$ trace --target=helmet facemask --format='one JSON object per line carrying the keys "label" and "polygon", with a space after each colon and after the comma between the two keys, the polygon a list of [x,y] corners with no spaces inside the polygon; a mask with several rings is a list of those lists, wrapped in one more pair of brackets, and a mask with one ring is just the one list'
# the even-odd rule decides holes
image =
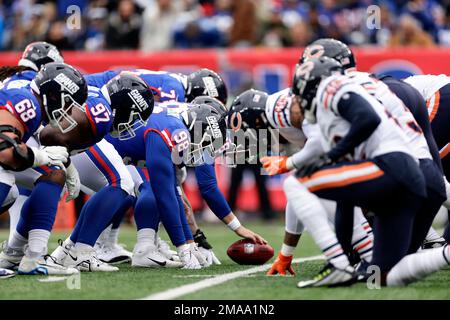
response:
{"label": "helmet facemask", "polygon": [[121,122],[116,125],[113,125],[113,129],[111,132],[111,136],[117,138],[122,141],[131,139],[136,136],[136,131],[140,128],[146,126],[146,121],[143,120],[139,112],[131,111],[129,118],[127,122]]}
{"label": "helmet facemask", "polygon": [[85,104],[81,105],[76,102],[71,95],[63,92],[61,94],[61,108],[53,110],[50,114],[48,111],[49,109],[47,106],[48,101],[46,95],[43,95],[43,103],[51,126],[59,129],[62,133],[66,133],[74,129],[78,124],[76,120],[72,116],[73,110],[77,109],[82,112],[85,112]]}

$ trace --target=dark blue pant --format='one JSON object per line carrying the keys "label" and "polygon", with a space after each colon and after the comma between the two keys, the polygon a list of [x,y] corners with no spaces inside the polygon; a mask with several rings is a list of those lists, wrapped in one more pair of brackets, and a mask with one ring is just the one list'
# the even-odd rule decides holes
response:
{"label": "dark blue pant", "polygon": [[[419,167],[411,157],[403,153],[390,153],[376,158],[372,160],[362,161],[344,162],[324,167],[309,177],[304,177],[299,179],[309,190],[321,198],[332,200],[337,202],[369,209],[375,214],[373,223],[374,237],[374,247],[372,264],[378,265],[382,272],[387,272],[408,253],[411,242],[415,218],[422,205],[424,199],[426,195],[425,180]],[[350,210],[338,210],[338,214],[342,212],[354,212]]]}

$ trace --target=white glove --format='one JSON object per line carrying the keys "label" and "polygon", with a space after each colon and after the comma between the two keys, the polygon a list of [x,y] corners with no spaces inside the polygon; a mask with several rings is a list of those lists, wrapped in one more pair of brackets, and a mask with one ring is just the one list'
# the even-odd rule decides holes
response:
{"label": "white glove", "polygon": [[180,260],[183,264],[184,265],[182,269],[200,269],[202,268],[199,262],[196,257],[193,253],[189,244],[185,244],[178,247],[177,246],[177,251],[178,255],[180,258]]}
{"label": "white glove", "polygon": [[198,249],[203,255],[205,257],[208,264],[207,266],[214,265],[221,265],[221,263],[219,259],[217,258],[212,249],[207,249],[202,247],[198,247]]}
{"label": "white glove", "polygon": [[194,242],[190,244],[190,249],[193,255],[195,256],[202,267],[207,267],[211,265],[207,260],[203,253],[199,251],[198,245]]}
{"label": "white glove", "polygon": [[33,167],[37,167],[45,165],[50,166],[58,166],[64,169],[64,163],[68,162],[69,155],[66,147],[58,146],[49,146],[41,148],[31,147],[34,154],[34,160]]}
{"label": "white glove", "polygon": [[67,168],[66,171],[66,184],[68,192],[68,197],[67,195],[66,202],[68,202],[76,198],[77,198],[80,192],[81,185],[79,175],[77,170],[73,164],[72,162]]}
{"label": "white glove", "polygon": [[177,183],[178,185],[182,185],[185,181],[187,177],[187,172],[186,167],[178,168],[177,166],[176,171],[176,175]]}

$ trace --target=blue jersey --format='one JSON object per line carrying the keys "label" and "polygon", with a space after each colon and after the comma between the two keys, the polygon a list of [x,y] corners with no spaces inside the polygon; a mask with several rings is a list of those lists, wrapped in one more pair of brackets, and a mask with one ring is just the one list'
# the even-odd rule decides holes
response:
{"label": "blue jersey", "polygon": [[14,89],[6,90],[4,89],[0,90],[0,109],[7,110],[19,120],[23,126],[25,130],[22,140],[27,141],[30,137],[38,129],[41,124],[42,118],[41,111],[41,107],[37,99],[29,88],[24,88],[20,89]]}
{"label": "blue jersey", "polygon": [[[124,71],[138,76],[152,89],[158,92],[161,102],[168,101],[174,101],[185,102],[185,85],[183,84],[185,76],[177,74],[160,71],[154,71],[142,69],[132,69]],[[107,72],[98,73],[85,76],[88,84],[100,88],[122,71],[105,71]]]}
{"label": "blue jersey", "polygon": [[[130,160],[132,164],[137,164],[142,161],[146,163],[148,155],[159,153],[162,160],[161,151],[158,147],[152,144],[149,135],[150,133],[157,134],[165,144],[168,151],[170,151],[164,159],[167,164],[173,166],[171,154],[182,154],[183,150],[189,146],[190,135],[180,116],[181,112],[191,107],[191,104],[183,103],[166,103],[155,106],[153,113],[147,122],[147,125],[137,130],[136,135],[133,139],[122,141],[108,136],[107,140],[112,143],[121,156]],[[220,220],[222,219],[232,211],[225,198],[218,187],[214,164],[204,164],[199,166],[195,167],[195,173],[201,194],[210,208]],[[158,172],[153,172],[149,169],[149,177],[154,176]]]}
{"label": "blue jersey", "polygon": [[88,97],[86,101],[85,108],[85,113],[89,122],[94,139],[87,143],[78,145],[73,147],[75,151],[72,151],[72,153],[77,153],[82,151],[88,148],[94,144],[100,141],[110,132],[113,121],[112,112],[111,108],[109,104],[99,89],[95,87],[89,86],[88,89]]}
{"label": "blue jersey", "polygon": [[2,89],[10,89],[27,87],[34,78],[36,76],[37,72],[32,70],[28,70],[21,72],[17,73],[10,77],[3,80],[2,85]]}

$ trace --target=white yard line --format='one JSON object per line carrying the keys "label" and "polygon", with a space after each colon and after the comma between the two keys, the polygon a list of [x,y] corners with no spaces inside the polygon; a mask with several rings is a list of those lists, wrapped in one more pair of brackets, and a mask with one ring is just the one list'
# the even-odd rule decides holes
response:
{"label": "white yard line", "polygon": [[[260,266],[240,271],[218,275],[211,278],[202,280],[191,284],[183,285],[178,287],[153,294],[143,298],[140,300],[168,300],[175,299],[184,295],[196,292],[200,290],[214,286],[242,277],[252,274],[269,270],[272,264],[265,264]],[[323,255],[318,255],[320,256],[316,256],[301,258],[297,258],[293,260],[293,263],[299,263],[308,261],[319,260],[323,259]]]}

